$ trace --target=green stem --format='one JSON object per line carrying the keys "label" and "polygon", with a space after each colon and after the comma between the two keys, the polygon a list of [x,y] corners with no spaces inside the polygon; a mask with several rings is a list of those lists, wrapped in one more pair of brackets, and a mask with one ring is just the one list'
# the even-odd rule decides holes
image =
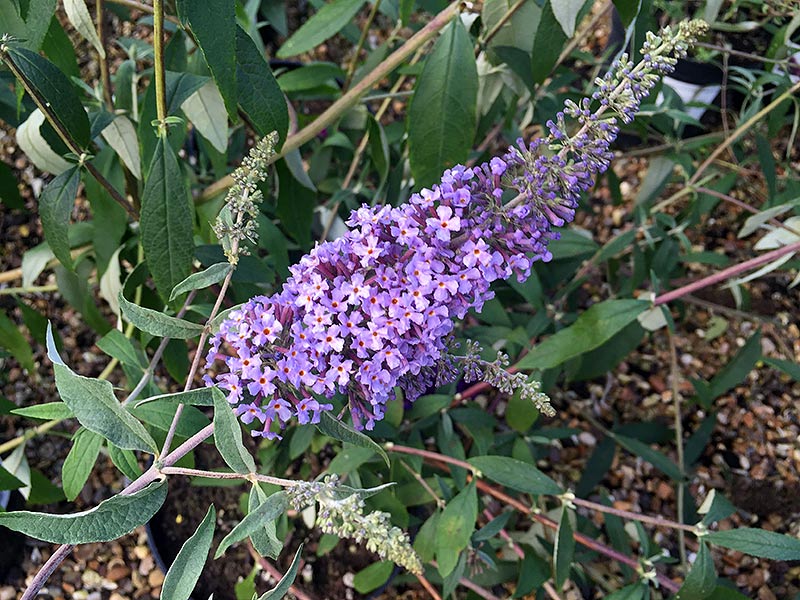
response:
{"label": "green stem", "polygon": [[373,4],[370,12],[362,30],[361,35],[355,48],[350,63],[348,67],[346,79],[343,89],[347,89],[352,81],[356,68],[360,52],[363,47],[370,28],[373,22],[382,0],[375,0]]}
{"label": "green stem", "polygon": [[167,125],[166,121],[167,115],[165,80],[164,51],[163,47],[164,39],[164,19],[163,0],[153,0],[154,31],[153,41],[154,55],[154,73],[157,117],[158,123],[158,135],[165,138],[167,133]]}
{"label": "green stem", "polygon": [[[113,111],[113,103],[107,55],[103,56],[98,55],[98,59],[100,67],[101,82],[104,101],[108,110]],[[96,30],[101,43],[105,48],[104,21],[104,17],[103,0],[96,0]]]}
{"label": "green stem", "polygon": [[[676,344],[673,333],[667,327],[667,332],[670,351],[670,381],[674,413],[675,438],[677,455],[677,464],[681,473],[685,473],[685,465],[682,418],[681,399],[678,379],[679,375]],[[685,487],[683,481],[677,481],[676,487],[677,518],[682,525],[685,521],[684,508],[684,493]],[[678,530],[678,538],[679,556],[684,570],[688,570],[688,564],[684,530]]]}
{"label": "green stem", "polygon": [[298,481],[280,478],[256,473],[246,474],[227,472],[208,471],[190,468],[176,467],[165,467],[160,470],[164,475],[181,475],[195,477],[200,477],[210,479],[243,480],[250,480],[254,479],[257,481],[277,485],[283,487],[292,487],[298,485]]}

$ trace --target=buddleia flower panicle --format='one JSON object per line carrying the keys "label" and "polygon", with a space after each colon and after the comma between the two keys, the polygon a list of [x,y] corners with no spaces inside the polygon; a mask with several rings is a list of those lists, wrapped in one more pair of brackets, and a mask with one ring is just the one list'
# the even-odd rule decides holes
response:
{"label": "buddleia flower panicle", "polygon": [[354,539],[358,543],[364,542],[368,550],[377,553],[382,560],[389,560],[413,573],[422,574],[422,565],[407,536],[402,530],[390,524],[390,514],[378,511],[364,513],[365,506],[362,494],[370,490],[353,490],[340,485],[337,475],[331,475],[320,481],[299,483],[287,490],[290,503],[299,511],[311,506],[318,505],[316,513],[316,524],[323,532],[341,537]]}
{"label": "buddleia flower panicle", "polygon": [[234,181],[226,196],[225,202],[213,226],[213,230],[220,242],[227,258],[231,264],[237,264],[239,256],[249,253],[241,242],[246,239],[254,244],[257,240],[257,226],[258,206],[264,198],[257,185],[266,179],[269,166],[273,160],[278,139],[278,132],[272,132],[257,142],[239,166],[231,175]]}
{"label": "buddleia flower panicle", "polygon": [[643,61],[634,66],[624,55],[616,62],[591,99],[568,103],[548,124],[549,134],[526,145],[521,139],[503,155],[472,169],[460,165],[445,171],[439,183],[414,195],[400,207],[363,206],[350,215],[348,233],[336,240],[319,244],[290,269],[291,275],[278,294],[253,298],[229,316],[213,339],[207,359],[206,383],[223,387],[233,408],[245,423],[259,422],[252,434],[276,439],[275,424],[319,422],[321,411],[333,409],[329,400],[338,392],[346,397],[354,426],[369,429],[384,416],[385,406],[398,386],[410,403],[431,387],[454,381],[465,365],[472,376],[487,380],[507,391],[519,390],[547,415],[555,413],[538,387],[519,376],[503,374],[502,361],[491,363],[455,356],[449,347],[455,319],[462,319],[470,308],[479,311],[493,296],[491,282],[516,277],[520,282],[529,277],[533,263],[553,259],[547,245],[560,234],[553,229],[572,221],[580,195],[591,187],[596,176],[608,168],[612,155],[609,146],[618,133],[618,120],[629,121],[660,75],[670,72],[691,41],[704,30],[704,23],[693,21],[648,37]]}

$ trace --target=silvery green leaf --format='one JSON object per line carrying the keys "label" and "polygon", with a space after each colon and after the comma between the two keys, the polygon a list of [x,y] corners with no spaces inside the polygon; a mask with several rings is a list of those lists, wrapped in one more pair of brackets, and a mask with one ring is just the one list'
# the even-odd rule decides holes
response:
{"label": "silvery green leaf", "polygon": [[262,595],[258,600],[282,600],[288,592],[296,577],[303,545],[301,544],[297,551],[289,568],[286,573],[277,584],[276,587]]}
{"label": "silvery green leaf", "polygon": [[188,600],[200,576],[206,561],[212,543],[216,516],[213,503],[195,532],[183,545],[168,570],[161,589],[161,597],[170,600]]}
{"label": "silvery green leaf", "polygon": [[307,51],[320,44],[337,33],[351,21],[364,3],[364,0],[334,0],[323,5],[321,9],[304,23],[281,47],[277,53],[277,58],[287,58]]}
{"label": "silvery green leaf", "polygon": [[30,467],[24,452],[25,448],[25,444],[21,444],[8,456],[2,462],[3,468],[26,485],[18,490],[26,500],[30,497],[31,487],[31,478]]}
{"label": "silvery green leaf", "polygon": [[130,120],[125,115],[117,115],[111,123],[102,130],[101,135],[112,148],[119,156],[123,163],[138,180],[142,178],[138,139],[134,126]]}
{"label": "silvery green leaf", "polygon": [[270,496],[257,508],[242,519],[220,543],[215,553],[214,559],[219,558],[233,544],[250,536],[255,532],[264,527],[267,522],[276,520],[286,509],[288,505],[287,497],[285,492],[281,491]]}
{"label": "silvery green leaf", "polygon": [[656,306],[645,311],[637,316],[637,320],[642,327],[648,331],[655,331],[667,325],[667,321],[661,306]]}
{"label": "silvery green leaf", "polygon": [[716,545],[735,550],[754,556],[776,560],[800,560],[800,539],[790,535],[784,535],[763,529],[749,528],[737,528],[728,530],[711,532],[703,536],[704,540]]}
{"label": "silvery green leaf", "polygon": [[214,406],[214,396],[210,387],[204,387],[180,392],[156,395],[141,400],[134,405],[137,407],[154,401],[167,400],[183,404],[195,406]]}
{"label": "silvery green leaf", "polygon": [[90,42],[103,60],[107,57],[102,42],[99,37],[91,16],[84,1],[85,0],[64,0],[64,8],[67,16],[70,22],[78,33],[85,39]]}
{"label": "silvery green leaf", "polygon": [[120,319],[121,314],[119,301],[119,297],[122,292],[121,270],[119,260],[119,254],[123,247],[119,247],[112,255],[107,268],[101,277],[99,282],[100,294],[108,303],[113,313]]}
{"label": "silvery green leaf", "polygon": [[57,544],[76,544],[111,541],[129,533],[150,519],[158,510],[164,502],[167,492],[166,479],[161,479],[130,495],[116,495],[102,502],[96,507],[89,510],[70,514],[54,514],[23,511],[0,513],[0,525],[37,539]]}
{"label": "silvery green leaf", "polygon": [[44,114],[37,108],[30,115],[16,130],[16,140],[19,147],[38,169],[58,175],[73,166],[53,150],[41,134],[39,129],[45,120]]}
{"label": "silvery green leaf", "polygon": [[213,264],[204,270],[190,275],[185,279],[175,286],[170,295],[169,301],[171,302],[181,294],[193,290],[202,289],[222,281],[225,277],[234,267],[228,263],[222,262]]}
{"label": "silvery green leaf", "polygon": [[62,466],[62,486],[67,500],[74,501],[86,483],[99,454],[103,441],[102,437],[84,428],[80,428],[73,437],[73,444]]}
{"label": "silvery green leaf", "polygon": [[[272,521],[267,521],[264,527],[253,532],[250,536],[251,541],[255,549],[263,556],[267,556],[274,559],[277,558],[283,546],[282,542],[277,538],[276,523],[273,519]],[[258,507],[269,498],[258,483],[254,483],[251,490],[248,501],[248,513],[257,510]]]}
{"label": "silvery green leaf", "polygon": [[759,250],[767,250],[776,249],[793,243],[800,240],[800,235],[795,231],[800,232],[800,216],[794,216],[789,218],[784,222],[785,228],[775,228],[764,236],[754,245],[754,249]]}
{"label": "silvery green leaf", "polygon": [[206,138],[218,152],[226,152],[228,136],[228,117],[223,98],[214,82],[209,80],[182,103],[181,109],[202,136]]}
{"label": "silvery green leaf", "polygon": [[121,292],[118,296],[122,313],[127,320],[142,331],[158,337],[168,337],[176,339],[188,339],[196,336],[203,330],[203,326],[181,319],[169,316],[157,311],[139,306],[129,302]]}
{"label": "silvery green leaf", "polygon": [[61,420],[69,418],[73,416],[72,412],[67,405],[62,402],[51,402],[12,410],[10,413],[28,418],[46,420]]}
{"label": "silvery green leaf", "polygon": [[[516,48],[529,54],[532,48],[531,32],[536,32],[541,14],[541,8],[534,2],[526,2],[517,9],[512,16],[508,18],[489,42],[489,47],[508,46]],[[516,3],[514,0],[488,0],[483,3],[481,14],[483,26],[486,33],[493,30],[507,14]]]}
{"label": "silvery green leaf", "polygon": [[762,210],[755,214],[747,218],[737,236],[740,239],[748,236],[763,226],[768,221],[792,209],[800,201],[796,200],[795,201],[766,209]]}
{"label": "silvery green leaf", "polygon": [[109,442],[108,445],[108,452],[113,464],[129,479],[132,481],[136,480],[142,473],[137,460],[136,456],[133,451],[121,449]]}
{"label": "silvery green leaf", "polygon": [[555,17],[562,29],[565,35],[570,38],[574,35],[577,17],[580,10],[584,4],[584,0],[551,0],[550,3]]}
{"label": "silvery green leaf", "polygon": [[48,243],[45,241],[30,249],[25,252],[22,257],[22,283],[23,287],[31,287],[33,283],[44,270],[50,260],[54,259],[55,257]]}
{"label": "silvery green leaf", "polygon": [[560,590],[568,578],[570,569],[573,562],[575,547],[575,540],[573,536],[573,529],[571,520],[571,510],[565,505],[562,510],[556,535],[556,541],[554,547],[554,564],[555,582],[556,588]]}
{"label": "silvery green leaf", "polygon": [[796,253],[792,252],[778,258],[752,273],[744,277],[736,279],[728,284],[727,287],[737,286],[759,278],[777,269],[785,263],[792,259]]}
{"label": "silvery green leaf", "polygon": [[217,388],[211,388],[214,402],[214,438],[216,446],[228,466],[237,473],[246,474],[255,472],[256,468],[253,458],[243,445],[241,426],[230,405],[222,392]]}
{"label": "silvery green leaf", "polygon": [[108,381],[84,377],[76,374],[63,362],[56,349],[52,334],[52,326],[48,322],[47,335],[48,356],[53,363],[57,388],[62,399],[73,412],[78,420],[85,428],[102,436],[121,448],[155,453],[158,449],[154,441],[143,425],[121,406],[113,393],[113,385]]}
{"label": "silvery green leaf", "polygon": [[559,494],[564,492],[557,483],[533,465],[510,457],[489,455],[473,457],[468,462],[478,469],[484,476],[502,485],[521,492],[538,495],[543,494]]}

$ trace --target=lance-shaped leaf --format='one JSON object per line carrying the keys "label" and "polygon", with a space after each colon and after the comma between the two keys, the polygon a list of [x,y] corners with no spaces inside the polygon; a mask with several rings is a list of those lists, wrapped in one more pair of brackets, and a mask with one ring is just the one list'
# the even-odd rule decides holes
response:
{"label": "lance-shaped leaf", "polygon": [[64,8],[70,22],[78,33],[86,40],[91,43],[102,59],[106,59],[106,54],[101,40],[96,29],[84,0],[64,0]]}
{"label": "lance-shaped leaf", "polygon": [[286,510],[288,503],[286,493],[281,491],[272,495],[255,510],[251,512],[238,524],[234,528],[220,543],[215,553],[214,559],[219,558],[233,544],[250,536],[255,532],[264,528],[267,523],[276,519]]}
{"label": "lance-shaped leaf", "polygon": [[[266,522],[264,527],[253,532],[250,537],[254,547],[262,556],[268,556],[274,559],[278,556],[283,546],[281,542],[277,537],[276,526],[276,522],[273,520]],[[248,513],[253,512],[269,498],[258,483],[254,483],[248,501]]]}
{"label": "lance-shaped leaf", "polygon": [[180,392],[155,395],[139,401],[134,405],[137,407],[159,400],[167,401],[194,406],[214,406],[214,396],[211,387],[204,387]]}
{"label": "lance-shaped leaf", "polygon": [[4,348],[8,350],[25,370],[32,374],[36,371],[36,368],[31,347],[28,341],[20,330],[17,324],[7,317],[5,313],[0,310],[0,348]]}
{"label": "lance-shaped leaf", "polygon": [[120,292],[119,296],[120,306],[126,319],[139,329],[154,336],[178,339],[188,339],[196,336],[203,330],[203,326],[181,319],[169,316],[157,311],[139,306],[130,302]]}
{"label": "lance-shaped leaf", "polygon": [[560,589],[569,577],[569,573],[573,560],[575,548],[575,540],[573,536],[573,529],[570,520],[569,508],[565,505],[562,511],[556,536],[556,542],[554,546],[554,578],[557,589]]}
{"label": "lance-shaped leaf", "polygon": [[125,476],[132,481],[136,480],[142,473],[137,460],[136,456],[133,451],[121,449],[109,442],[108,447],[109,456],[112,462]]}
{"label": "lance-shaped leaf", "polygon": [[755,556],[775,560],[789,561],[794,560],[800,560],[800,539],[795,537],[761,529],[751,528],[739,528],[731,530],[718,531],[707,534],[703,539],[713,544]]}
{"label": "lance-shaped leaf", "polygon": [[303,545],[301,544],[297,551],[289,568],[284,576],[280,580],[276,586],[271,590],[260,596],[258,600],[282,600],[288,592],[296,577],[299,566]]}
{"label": "lance-shaped leaf", "polygon": [[350,23],[363,4],[365,0],[333,0],[324,5],[320,10],[309,19],[287,40],[277,52],[277,57],[282,58],[290,57],[307,51],[320,44],[337,33],[343,28]]}
{"label": "lance-shaped leaf", "polygon": [[82,427],[76,433],[73,439],[73,445],[62,466],[62,486],[67,500],[72,501],[76,498],[84,486],[98,457],[103,441],[102,437]]}
{"label": "lance-shaped leaf", "polygon": [[679,591],[675,596],[676,600],[702,600],[708,597],[713,591],[716,586],[717,577],[712,556],[706,544],[701,542],[700,547],[693,565]]}
{"label": "lance-shaped leaf", "polygon": [[281,144],[285,140],[289,121],[286,100],[263,55],[258,49],[253,41],[245,31],[237,26],[236,33],[236,64],[238,95],[239,103],[260,136],[277,130]]}
{"label": "lance-shaped leaf", "polygon": [[132,122],[125,115],[118,115],[102,130],[101,135],[118,155],[125,165],[137,179],[141,179],[141,163],[139,151],[138,140],[136,130]]}
{"label": "lance-shaped leaf", "polygon": [[73,166],[52,149],[46,139],[42,136],[40,128],[45,121],[44,115],[37,107],[26,120],[17,127],[16,140],[19,147],[38,169],[55,174],[59,174]]}
{"label": "lance-shaped leaf", "polygon": [[156,146],[143,191],[140,221],[141,241],[149,269],[158,290],[166,298],[174,287],[189,275],[194,250],[193,231],[193,211],[183,179],[183,175],[174,151],[164,138],[159,137]]}
{"label": "lance-shaped leaf", "polygon": [[182,0],[177,3],[179,15],[184,22],[188,22],[224,100],[228,113],[233,121],[237,120],[237,88],[236,81],[237,73],[235,61],[236,43],[236,12],[234,0]]}
{"label": "lance-shaped leaf", "polygon": [[192,274],[175,286],[170,295],[169,300],[171,302],[181,294],[193,290],[202,289],[221,282],[232,269],[232,265],[228,263],[215,263],[204,270],[200,272]]}
{"label": "lance-shaped leaf", "polygon": [[530,464],[512,458],[501,456],[480,456],[471,458],[467,461],[477,468],[485,476],[500,484],[515,490],[531,494],[550,494],[554,495],[564,493],[558,484],[534,466]]}
{"label": "lance-shaped leaf", "polygon": [[84,377],[76,374],[63,362],[56,349],[52,334],[52,327],[48,322],[47,337],[47,355],[53,363],[57,388],[62,399],[85,428],[98,434],[123,449],[140,450],[153,453],[157,452],[157,447],[154,441],[143,425],[120,405],[113,393],[113,385],[108,381]]}
{"label": "lance-shaped leaf", "polygon": [[549,2],[555,17],[562,29],[565,35],[570,38],[574,35],[577,17],[584,3],[584,0],[558,0]]}
{"label": "lance-shaped leaf", "polygon": [[474,137],[477,121],[476,107],[478,88],[478,77],[472,42],[460,19],[454,19],[437,41],[416,84],[408,115],[409,160],[417,187],[430,185],[440,178],[442,170],[466,160]]}
{"label": "lance-shaped leaf", "polygon": [[439,572],[444,578],[453,571],[458,563],[459,555],[469,544],[474,528],[475,521],[477,517],[477,494],[475,485],[472,481],[467,487],[459,492],[447,505],[438,520],[438,529],[435,544]]}
{"label": "lance-shaped leaf", "polygon": [[77,166],[73,166],[56,177],[45,186],[38,200],[39,210],[45,237],[53,253],[63,265],[69,269],[73,269],[73,264],[68,236],[68,230],[72,209],[74,205],[80,179],[80,170]]}
{"label": "lance-shaped leaf", "polygon": [[388,456],[381,446],[366,435],[354,429],[348,425],[331,416],[325,410],[321,414],[320,421],[317,425],[318,430],[322,433],[340,441],[349,443],[360,447],[367,448],[372,450],[381,456],[388,466],[390,465]]}
{"label": "lance-shaped leaf", "polygon": [[100,503],[97,507],[83,512],[63,515],[22,511],[0,513],[0,525],[25,534],[33,538],[57,544],[78,544],[111,541],[129,533],[152,518],[162,505],[167,495],[166,478],[152,483],[132,495],[117,495]]}
{"label": "lance-shaped leaf", "polygon": [[552,1],[544,3],[533,41],[532,58],[532,72],[535,83],[542,83],[551,72],[567,39],[553,12]]}
{"label": "lance-shaped leaf", "polygon": [[240,424],[225,396],[218,388],[211,388],[214,401],[214,438],[216,446],[228,466],[236,472],[242,474],[253,473],[256,469],[253,458],[242,443],[242,432]]}
{"label": "lance-shaped leaf", "polygon": [[20,408],[12,410],[11,413],[17,415],[33,419],[50,420],[61,420],[69,418],[73,416],[72,412],[66,404],[62,402],[52,402],[43,404]]}
{"label": "lance-shaped leaf", "polygon": [[638,315],[649,307],[649,303],[630,299],[621,299],[617,300],[609,300],[593,305],[571,325],[561,330],[533,348],[516,366],[521,369],[546,369],[554,367],[600,346],[636,319]]}
{"label": "lance-shaped leaf", "polygon": [[86,148],[90,141],[90,129],[88,117],[68,78],[52,63],[38,54],[24,48],[12,47],[7,52],[35,94],[42,101],[47,103],[48,107],[61,127],[76,143],[81,148]]}
{"label": "lance-shaped leaf", "polygon": [[215,525],[215,510],[212,504],[195,532],[183,545],[168,571],[164,580],[161,591],[161,597],[170,600],[188,600],[200,576],[211,546]]}
{"label": "lance-shaped leaf", "polygon": [[182,111],[193,124],[199,133],[219,152],[226,152],[228,136],[228,118],[223,98],[214,82],[209,81],[186,99],[181,106]]}

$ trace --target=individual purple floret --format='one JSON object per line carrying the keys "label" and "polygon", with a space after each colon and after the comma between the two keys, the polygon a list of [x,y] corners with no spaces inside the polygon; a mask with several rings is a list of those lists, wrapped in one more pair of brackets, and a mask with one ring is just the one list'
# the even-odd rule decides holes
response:
{"label": "individual purple floret", "polygon": [[[482,363],[473,355],[454,357],[448,344],[455,322],[472,309],[479,311],[494,294],[489,287],[496,280],[528,278],[533,262],[552,260],[547,243],[559,236],[553,229],[572,221],[580,195],[593,185],[594,177],[606,169],[612,157],[609,146],[617,134],[616,115],[627,121],[660,74],[670,69],[675,60],[663,55],[684,53],[685,42],[699,32],[696,25],[648,39],[649,57],[634,68],[624,56],[601,83],[599,108],[592,113],[589,100],[567,103],[555,122],[549,122],[550,135],[526,145],[520,139],[505,155],[473,168],[457,166],[444,172],[440,183],[413,195],[408,203],[397,208],[361,206],[347,221],[350,231],[341,238],[318,245],[295,265],[280,294],[255,297],[230,315],[213,338],[207,368],[222,359],[228,372],[206,374],[206,383],[222,388],[243,422],[263,424],[253,434],[275,439],[274,422],[282,427],[294,417],[301,423],[318,423],[322,411],[333,409],[328,400],[337,392],[345,395],[355,427],[370,429],[384,416],[385,405],[399,387],[411,403],[428,388],[455,380],[462,365],[510,389],[518,385],[545,414],[555,414],[544,395],[522,377],[502,378],[497,365]],[[567,133],[566,116],[578,121],[577,133]]]}

